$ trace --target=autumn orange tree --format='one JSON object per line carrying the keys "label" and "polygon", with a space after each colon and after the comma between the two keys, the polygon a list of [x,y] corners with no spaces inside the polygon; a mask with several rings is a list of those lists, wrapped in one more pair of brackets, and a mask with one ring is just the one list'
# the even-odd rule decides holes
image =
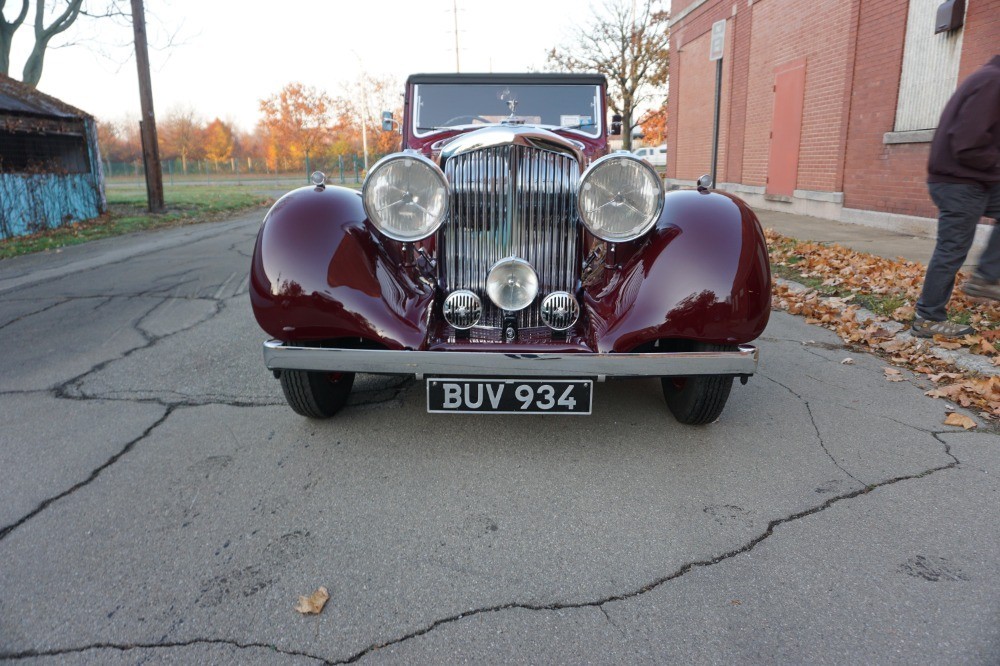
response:
{"label": "autumn orange tree", "polygon": [[216,117],[204,130],[204,147],[205,157],[217,165],[221,162],[229,161],[233,157],[234,143],[234,137],[232,127]]}
{"label": "autumn orange tree", "polygon": [[644,140],[647,145],[658,145],[666,143],[667,135],[667,110],[666,105],[646,112],[640,119],[638,124],[642,129]]}
{"label": "autumn orange tree", "polygon": [[274,161],[275,168],[287,167],[291,163],[305,159],[308,168],[310,156],[318,153],[328,141],[333,101],[325,92],[298,82],[294,82],[287,85],[278,93],[260,101],[261,120],[260,127],[266,134],[270,156]]}

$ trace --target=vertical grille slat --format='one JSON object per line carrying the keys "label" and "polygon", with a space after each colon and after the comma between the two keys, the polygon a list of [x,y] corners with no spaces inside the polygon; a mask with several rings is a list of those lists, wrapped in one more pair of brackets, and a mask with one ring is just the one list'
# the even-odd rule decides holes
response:
{"label": "vertical grille slat", "polygon": [[448,222],[441,227],[439,245],[446,256],[439,263],[439,279],[446,290],[468,289],[480,295],[484,305],[479,327],[501,328],[503,313],[486,297],[485,284],[488,271],[498,260],[517,255],[531,264],[539,276],[540,287],[537,301],[517,314],[519,327],[530,328],[542,326],[539,309],[542,298],[553,291],[574,292],[578,275],[575,195],[579,179],[579,163],[569,156],[522,145],[500,145],[461,153],[448,158],[444,167],[452,189]]}

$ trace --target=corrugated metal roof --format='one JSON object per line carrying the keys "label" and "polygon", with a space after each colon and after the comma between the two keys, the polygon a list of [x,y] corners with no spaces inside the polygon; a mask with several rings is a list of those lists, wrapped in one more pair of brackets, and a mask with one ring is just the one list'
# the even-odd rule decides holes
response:
{"label": "corrugated metal roof", "polygon": [[0,113],[28,114],[62,118],[80,118],[91,117],[87,113],[11,78],[0,74]]}

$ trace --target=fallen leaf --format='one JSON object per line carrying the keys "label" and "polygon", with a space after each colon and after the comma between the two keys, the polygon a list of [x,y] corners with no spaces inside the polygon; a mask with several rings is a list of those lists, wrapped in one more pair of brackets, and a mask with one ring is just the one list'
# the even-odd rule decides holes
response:
{"label": "fallen leaf", "polygon": [[322,611],[330,596],[325,586],[321,586],[309,596],[300,596],[298,604],[295,606],[295,610],[302,614],[317,614]]}
{"label": "fallen leaf", "polygon": [[848,365],[852,365],[856,362],[853,359],[848,357],[848,358],[843,359],[840,364]]}
{"label": "fallen leaf", "polygon": [[885,379],[890,382],[900,382],[904,381],[904,377],[901,375],[900,371],[894,368],[887,367],[883,369],[884,373]]}
{"label": "fallen leaf", "polygon": [[915,308],[911,306],[902,306],[893,310],[892,317],[898,321],[903,321],[903,322],[911,320],[915,315]]}
{"label": "fallen leaf", "polygon": [[985,340],[980,340],[979,343],[971,350],[975,353],[988,356],[993,356],[997,354],[997,350],[993,344]]}
{"label": "fallen leaf", "polygon": [[945,379],[957,379],[963,376],[961,373],[942,372],[937,374],[929,374],[928,379],[933,382],[937,383]]}
{"label": "fallen leaf", "polygon": [[972,429],[977,427],[976,422],[968,416],[955,412],[949,413],[944,422],[945,425],[954,426],[959,426],[967,430]]}
{"label": "fallen leaf", "polygon": [[944,340],[939,340],[935,337],[935,346],[937,346],[949,350],[956,350],[962,347],[961,343],[957,342],[952,342]]}

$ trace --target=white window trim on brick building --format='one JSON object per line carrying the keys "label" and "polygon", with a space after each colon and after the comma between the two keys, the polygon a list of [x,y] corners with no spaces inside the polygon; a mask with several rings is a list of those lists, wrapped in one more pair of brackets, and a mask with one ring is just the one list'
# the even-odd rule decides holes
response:
{"label": "white window trim on brick building", "polygon": [[910,0],[908,14],[902,67],[894,127],[894,131],[885,135],[885,143],[929,142],[939,121],[941,112],[957,85],[964,29],[935,34],[934,29],[937,9],[942,0]]}

